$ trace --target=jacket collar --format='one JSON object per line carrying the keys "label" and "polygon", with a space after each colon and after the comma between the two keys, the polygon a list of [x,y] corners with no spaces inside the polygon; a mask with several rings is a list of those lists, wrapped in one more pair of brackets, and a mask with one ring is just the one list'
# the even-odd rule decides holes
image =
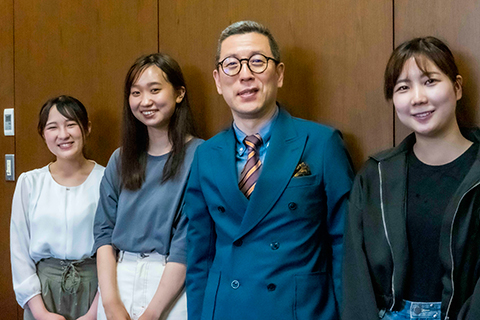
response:
{"label": "jacket collar", "polygon": [[[383,195],[383,204],[386,233],[391,244],[394,265],[397,266],[395,274],[396,297],[402,297],[403,293],[403,279],[408,265],[409,255],[406,227],[406,206],[407,170],[407,163],[406,159],[407,151],[411,149],[415,142],[415,135],[411,134],[404,139],[401,144],[394,148],[379,153],[371,157],[373,159],[378,162],[379,173],[381,181],[380,187]],[[442,236],[440,240],[440,254],[444,257],[445,261],[450,261],[450,235],[452,224],[456,221],[455,218],[457,207],[466,193],[479,183],[480,179],[480,149],[477,157],[466,177],[453,195],[446,209],[442,224]],[[468,139],[476,143],[480,143],[480,130],[476,128],[474,129],[462,129],[462,134]],[[457,239],[459,243],[465,243],[461,239]]]}

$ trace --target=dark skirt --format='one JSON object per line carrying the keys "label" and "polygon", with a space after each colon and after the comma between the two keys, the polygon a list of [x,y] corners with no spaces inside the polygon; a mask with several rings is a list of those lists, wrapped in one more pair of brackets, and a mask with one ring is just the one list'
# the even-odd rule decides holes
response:
{"label": "dark skirt", "polygon": [[[49,311],[63,316],[68,320],[74,320],[81,316],[85,315],[89,309],[97,293],[98,283],[96,265],[95,259],[89,258],[82,260],[62,260],[50,258],[39,261],[37,264],[37,274],[40,280],[41,288],[41,295],[46,308]],[[27,305],[24,314],[24,320],[35,320],[30,310]]]}

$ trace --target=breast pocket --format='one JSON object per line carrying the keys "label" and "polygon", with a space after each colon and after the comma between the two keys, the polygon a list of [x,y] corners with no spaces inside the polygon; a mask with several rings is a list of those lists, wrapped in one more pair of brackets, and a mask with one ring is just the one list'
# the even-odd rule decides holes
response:
{"label": "breast pocket", "polygon": [[308,176],[292,177],[287,187],[288,188],[306,187],[309,186],[316,184],[319,175],[310,175]]}
{"label": "breast pocket", "polygon": [[290,213],[290,217],[295,217],[299,219],[311,219],[318,220],[323,215],[321,213],[324,207],[324,192],[321,181],[320,175],[310,175],[312,176],[292,177],[289,183],[285,189],[282,195],[277,203],[276,207],[286,209]]}

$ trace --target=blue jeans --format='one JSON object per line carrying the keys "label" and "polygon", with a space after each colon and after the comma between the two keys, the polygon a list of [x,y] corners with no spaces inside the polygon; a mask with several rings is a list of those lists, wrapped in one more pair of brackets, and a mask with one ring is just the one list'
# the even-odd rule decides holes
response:
{"label": "blue jeans", "polygon": [[403,309],[399,311],[387,311],[382,319],[385,320],[402,320],[406,319],[425,320],[434,320],[441,319],[441,302],[413,302],[405,300],[404,301],[405,304]]}

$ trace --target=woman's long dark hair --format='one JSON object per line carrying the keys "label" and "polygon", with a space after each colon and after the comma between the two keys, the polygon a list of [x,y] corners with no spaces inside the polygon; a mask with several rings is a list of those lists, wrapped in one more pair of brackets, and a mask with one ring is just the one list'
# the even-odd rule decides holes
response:
{"label": "woman's long dark hair", "polygon": [[[149,145],[149,139],[147,127],[134,116],[130,109],[129,100],[132,85],[137,81],[140,76],[148,67],[155,66],[162,70],[166,77],[166,80],[177,90],[186,86],[181,69],[177,62],[171,57],[162,53],[155,53],[138,58],[129,70],[125,78],[123,117],[122,144],[120,155],[120,174],[123,187],[130,190],[136,190],[140,188],[145,180],[145,175],[147,160],[147,153]],[[162,183],[170,179],[174,179],[183,162],[185,155],[185,143],[188,136],[197,136],[191,111],[188,99],[188,92],[187,89],[181,102],[176,104],[175,110],[169,122],[168,129],[168,137],[171,144],[172,148],[165,165],[162,176],[159,182]]]}

